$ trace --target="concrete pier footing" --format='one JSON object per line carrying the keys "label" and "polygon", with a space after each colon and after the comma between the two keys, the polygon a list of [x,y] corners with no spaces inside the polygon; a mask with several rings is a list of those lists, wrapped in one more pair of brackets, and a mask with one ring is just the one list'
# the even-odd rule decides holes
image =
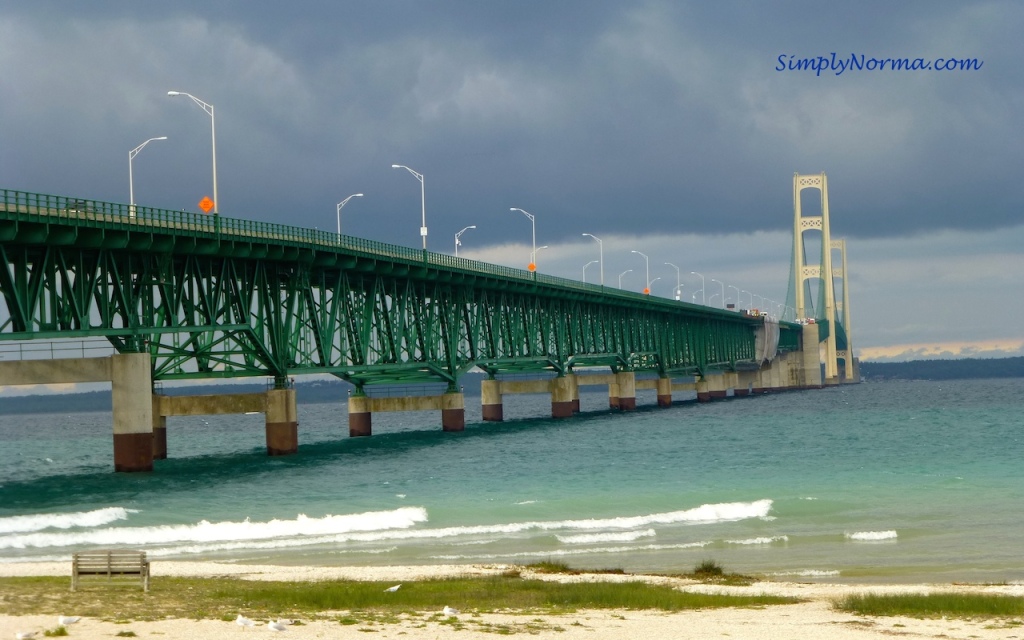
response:
{"label": "concrete pier footing", "polygon": [[372,435],[372,414],[380,412],[409,411],[441,411],[442,430],[448,432],[462,432],[465,428],[465,414],[464,393],[452,392],[430,396],[396,397],[379,398],[362,395],[353,395],[349,397],[348,405],[349,421],[349,435],[354,438]]}
{"label": "concrete pier footing", "polygon": [[127,472],[152,471],[154,455],[152,388],[149,354],[135,353],[131,354],[117,354],[110,357],[110,378],[112,386],[114,471]]}

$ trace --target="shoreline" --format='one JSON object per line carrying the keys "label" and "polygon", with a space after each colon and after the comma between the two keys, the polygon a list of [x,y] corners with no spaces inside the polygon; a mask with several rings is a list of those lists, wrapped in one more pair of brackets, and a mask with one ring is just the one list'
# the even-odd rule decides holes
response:
{"label": "shoreline", "polygon": [[[438,612],[404,616],[390,622],[348,626],[339,623],[339,612],[325,612],[324,617],[285,630],[293,638],[365,638],[367,632],[380,632],[378,637],[492,639],[496,633],[522,634],[544,638],[603,640],[626,638],[689,638],[728,637],[732,640],[758,640],[765,638],[879,639],[900,636],[923,638],[1024,638],[1024,623],[1019,620],[920,619],[897,617],[871,618],[834,610],[831,602],[848,594],[875,593],[879,594],[949,592],[978,593],[1024,596],[1024,584],[841,584],[789,581],[760,581],[748,586],[728,586],[702,583],[682,578],[636,574],[540,574],[509,564],[347,567],[293,566],[159,560],[151,564],[152,589],[158,594],[160,577],[207,577],[296,582],[351,580],[409,582],[432,578],[498,575],[512,568],[522,570],[522,577],[556,581],[649,581],[696,593],[781,595],[800,598],[804,602],[758,608],[729,608],[677,612],[612,610],[585,611],[563,614],[536,613],[478,613],[468,610],[458,615],[455,623]],[[101,640],[129,630],[139,636],[160,635],[167,640],[188,640],[270,630],[264,620],[254,629],[243,628],[230,621],[172,619],[124,624],[85,618],[68,631],[71,635],[87,640]],[[67,576],[71,580],[69,562],[0,563],[0,577]],[[9,638],[20,632],[49,630],[59,626],[53,616],[0,616],[0,636]]]}

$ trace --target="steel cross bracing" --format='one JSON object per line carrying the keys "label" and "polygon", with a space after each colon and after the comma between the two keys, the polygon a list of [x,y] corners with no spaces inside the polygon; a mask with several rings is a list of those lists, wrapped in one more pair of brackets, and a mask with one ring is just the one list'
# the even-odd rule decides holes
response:
{"label": "steel cross bracing", "polygon": [[[752,363],[758,320],[733,313],[488,264],[312,230],[138,207],[130,218],[127,206],[0,190],[0,340],[14,341],[103,336],[120,352],[150,352],[155,380],[271,375],[279,382],[303,373],[330,373],[360,386],[443,380],[453,389],[461,375],[475,366],[489,373],[545,370],[565,374],[578,367],[605,366],[617,370],[688,374]],[[781,349],[798,349],[799,327],[786,325],[781,331]]]}

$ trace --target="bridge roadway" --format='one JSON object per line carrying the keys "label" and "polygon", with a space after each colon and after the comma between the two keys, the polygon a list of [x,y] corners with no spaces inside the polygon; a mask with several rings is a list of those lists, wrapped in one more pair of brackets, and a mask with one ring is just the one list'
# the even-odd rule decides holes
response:
{"label": "bridge roadway", "polygon": [[[369,435],[375,411],[440,409],[445,430],[464,428],[464,402],[458,383],[463,374],[476,367],[489,374],[482,390],[485,420],[501,420],[502,396],[519,392],[551,392],[553,416],[568,416],[578,409],[579,381],[609,385],[610,406],[635,408],[636,372],[656,373],[659,404],[671,403],[671,391],[689,384],[701,399],[765,389],[821,386],[816,335],[802,326],[439,254],[298,227],[0,189],[0,341],[52,340],[100,336],[119,352],[104,364],[63,361],[0,363],[0,384],[112,380],[116,470],[147,470],[166,453],[166,418],[175,415],[257,410],[266,413],[268,454],[286,454],[297,450],[297,422],[293,376],[327,372],[356,385],[349,403],[349,435]],[[275,380],[267,394],[218,400],[149,398],[158,381],[265,376]],[[375,387],[427,382],[445,382],[446,392],[434,397],[374,398]],[[501,379],[510,372],[547,372],[555,377],[526,384]]]}

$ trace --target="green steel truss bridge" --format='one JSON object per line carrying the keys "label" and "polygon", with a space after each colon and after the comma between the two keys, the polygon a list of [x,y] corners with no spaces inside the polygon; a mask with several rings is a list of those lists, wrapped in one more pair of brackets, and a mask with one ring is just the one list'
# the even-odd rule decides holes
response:
{"label": "green steel truss bridge", "polygon": [[[221,217],[0,189],[0,342],[103,338],[119,353],[149,353],[153,380],[270,376],[280,388],[294,375],[328,373],[353,383],[361,391],[366,385],[444,382],[454,391],[460,376],[476,366],[492,376],[505,372],[544,371],[563,375],[582,367],[609,367],[614,371],[655,372],[664,377],[757,367],[755,335],[765,320],[736,313],[434,253],[315,230]],[[801,326],[782,322],[779,333],[780,351],[799,349]]]}

